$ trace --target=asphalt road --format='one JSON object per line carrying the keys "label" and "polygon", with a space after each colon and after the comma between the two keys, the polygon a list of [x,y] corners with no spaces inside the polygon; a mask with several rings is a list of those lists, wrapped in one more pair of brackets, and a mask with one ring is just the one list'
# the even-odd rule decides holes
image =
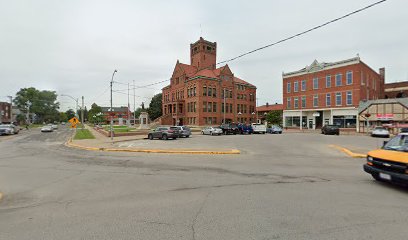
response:
{"label": "asphalt road", "polygon": [[0,190],[4,195],[0,203],[0,239],[160,239],[373,239],[406,239],[408,235],[408,190],[374,181],[361,170],[365,159],[352,159],[327,145],[334,144],[354,146],[360,150],[377,146],[381,140],[354,136],[324,136],[316,134],[296,134],[212,137],[208,136],[195,136],[191,139],[171,141],[135,142],[166,147],[206,145],[237,147],[242,150],[242,155],[179,155],[95,152],[67,148],[62,145],[71,133],[70,129],[61,129],[52,133],[41,133],[37,130],[24,131],[13,137],[0,137]]}

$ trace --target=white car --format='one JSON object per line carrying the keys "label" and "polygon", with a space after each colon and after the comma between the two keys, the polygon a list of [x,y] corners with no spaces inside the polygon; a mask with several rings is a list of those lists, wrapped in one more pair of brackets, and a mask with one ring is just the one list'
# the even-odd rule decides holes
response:
{"label": "white car", "polygon": [[46,125],[41,128],[41,132],[53,132],[53,128],[52,125]]}
{"label": "white car", "polygon": [[264,134],[267,132],[266,126],[263,124],[256,123],[252,123],[253,133],[257,133]]}
{"label": "white car", "polygon": [[57,129],[58,129],[58,125],[56,124],[51,124],[51,125],[54,130]]}
{"label": "white car", "polygon": [[201,133],[204,135],[222,135],[223,132],[221,128],[217,127],[207,127],[203,129],[202,129]]}
{"label": "white car", "polygon": [[371,136],[374,137],[384,137],[389,138],[390,134],[388,130],[385,128],[381,126],[376,126],[378,127],[375,127],[371,133]]}

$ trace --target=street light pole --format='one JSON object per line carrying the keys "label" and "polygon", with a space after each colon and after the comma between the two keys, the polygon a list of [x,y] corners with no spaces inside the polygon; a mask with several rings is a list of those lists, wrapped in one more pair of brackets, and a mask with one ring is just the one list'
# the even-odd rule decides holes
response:
{"label": "street light pole", "polygon": [[133,104],[134,102],[133,109],[134,109],[133,116],[133,121],[134,119],[133,124],[135,127],[135,120],[136,116],[135,109],[136,111],[135,98],[135,80],[133,80]]}
{"label": "street light pole", "polygon": [[75,98],[69,95],[65,94],[61,94],[61,96],[65,96],[70,98],[74,100],[76,102],[75,111],[75,116],[79,117],[78,110],[79,103],[78,105],[79,99],[77,98]]}
{"label": "street light pole", "polygon": [[112,75],[111,81],[110,84],[110,94],[111,92],[110,97],[111,97],[110,100],[110,106],[111,104],[110,109],[110,133],[111,139],[113,142],[113,114],[112,116],[113,111],[112,94],[112,90],[113,80],[114,76],[117,71],[116,69],[115,69]]}
{"label": "street light pole", "polygon": [[226,110],[226,100],[225,91],[225,87],[223,90],[224,94],[223,95],[224,99],[223,97],[224,107],[224,108],[223,111],[224,109],[223,114],[223,124],[225,124],[225,120]]}

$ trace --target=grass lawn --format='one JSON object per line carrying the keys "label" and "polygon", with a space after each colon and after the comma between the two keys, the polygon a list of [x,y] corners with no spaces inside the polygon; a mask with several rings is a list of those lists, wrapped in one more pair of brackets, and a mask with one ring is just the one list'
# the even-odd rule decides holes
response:
{"label": "grass lawn", "polygon": [[[130,131],[135,129],[133,128],[129,128],[126,126],[113,126],[113,129],[115,133],[129,132]],[[106,131],[110,131],[110,126],[108,125],[106,126],[104,126],[104,128]]]}
{"label": "grass lawn", "polygon": [[89,139],[93,139],[95,138],[91,132],[87,129],[77,129],[76,132],[74,139],[76,140]]}
{"label": "grass lawn", "polygon": [[[27,127],[32,128],[38,128],[44,126],[44,124],[31,124]],[[25,127],[25,125],[20,125],[23,127]]]}

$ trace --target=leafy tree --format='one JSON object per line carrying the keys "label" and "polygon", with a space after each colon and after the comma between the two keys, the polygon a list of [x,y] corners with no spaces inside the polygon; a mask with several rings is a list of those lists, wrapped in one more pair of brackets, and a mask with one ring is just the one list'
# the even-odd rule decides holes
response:
{"label": "leafy tree", "polygon": [[16,121],[20,124],[27,122],[26,121],[26,116],[23,114],[18,114],[16,117]]}
{"label": "leafy tree", "polygon": [[161,116],[162,116],[162,93],[160,93],[155,95],[154,95],[149,105],[149,107],[147,110],[148,113],[151,119],[153,120]]}
{"label": "leafy tree", "polygon": [[280,125],[282,125],[282,119],[283,111],[281,110],[272,110],[274,111],[270,111],[266,116],[266,121],[271,124]]}
{"label": "leafy tree", "polygon": [[70,109],[65,112],[65,113],[67,117],[68,120],[74,117],[75,117],[75,111],[71,109]]}
{"label": "leafy tree", "polygon": [[[103,121],[102,108],[96,104],[94,103],[93,103],[90,110],[88,112],[87,110],[88,121],[90,121],[92,123],[98,123]],[[85,116],[85,113],[84,114]]]}
{"label": "leafy tree", "polygon": [[68,117],[66,112],[60,112],[59,115],[59,121],[62,122],[67,122],[68,121]]}
{"label": "leafy tree", "polygon": [[141,109],[140,107],[135,110],[135,115],[136,119],[138,119],[142,111],[142,107]]}
{"label": "leafy tree", "polygon": [[17,106],[23,113],[27,113],[27,111],[36,115],[36,119],[38,122],[49,121],[47,122],[57,121],[59,118],[59,114],[58,110],[59,108],[59,104],[60,103],[56,102],[57,96],[56,91],[51,91],[45,90],[41,91],[31,87],[29,88],[23,88],[18,91],[15,98],[14,97],[14,102]]}

